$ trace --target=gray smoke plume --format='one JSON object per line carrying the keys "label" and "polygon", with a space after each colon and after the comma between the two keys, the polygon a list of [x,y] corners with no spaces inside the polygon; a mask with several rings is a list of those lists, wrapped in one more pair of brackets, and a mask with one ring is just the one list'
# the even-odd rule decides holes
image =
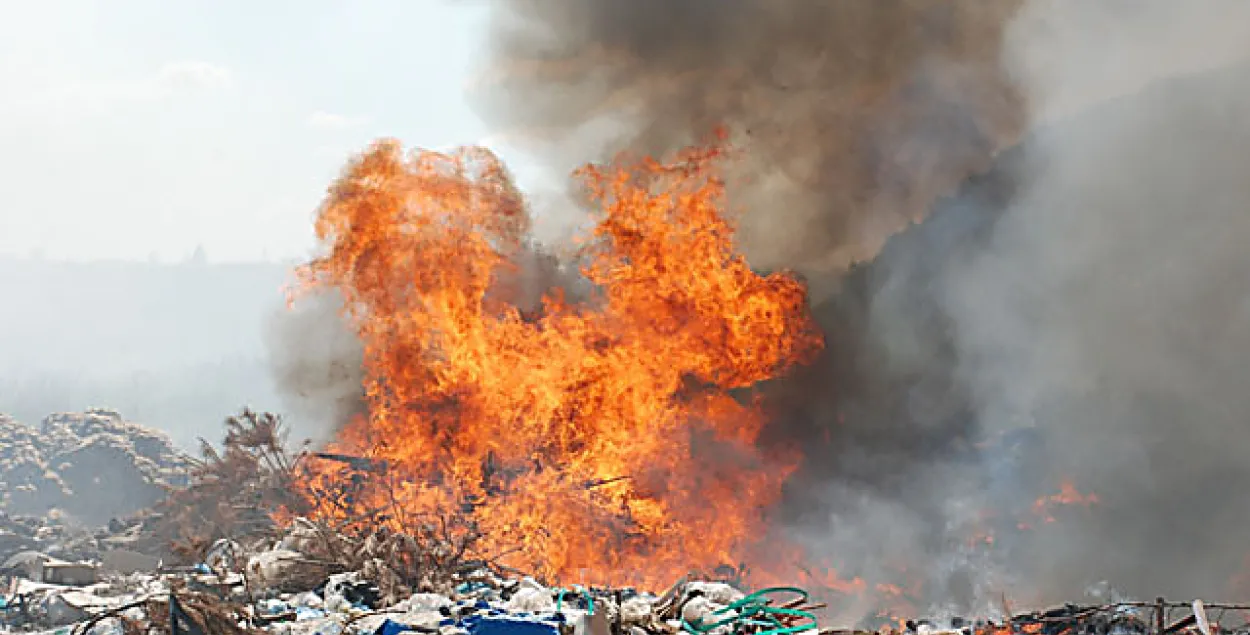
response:
{"label": "gray smoke plume", "polygon": [[[1009,37],[1006,60],[1038,114],[1066,111],[1065,105],[1147,85],[1040,133],[1025,149],[1020,187],[976,255],[948,269],[939,281],[956,342],[958,379],[969,389],[980,424],[992,433],[1029,419],[1043,437],[1029,480],[1053,483],[1064,477],[1102,499],[1096,510],[1030,535],[1023,562],[1035,592],[1049,598],[1099,580],[1138,597],[1220,595],[1250,550],[1240,533],[1250,520],[1250,503],[1235,493],[1250,485],[1250,396],[1245,389],[1250,355],[1250,209],[1250,6],[1235,1],[1198,5],[1157,2],[1036,3],[1021,14]],[[1155,83],[1180,71],[1213,66],[1227,68]]]}
{"label": "gray smoke plume", "polygon": [[[872,263],[852,270],[839,294],[815,307],[829,335],[829,351],[817,365],[771,388],[777,441],[799,439],[809,453],[803,473],[792,482],[788,521],[813,550],[843,564],[845,575],[924,581],[921,601],[956,611],[987,610],[1005,593],[1021,606],[1076,600],[1088,586],[1102,582],[1130,597],[1223,597],[1250,550],[1241,535],[1250,518],[1250,504],[1236,493],[1250,485],[1250,399],[1244,386],[1250,361],[1250,256],[1243,247],[1250,234],[1250,7],[1234,2],[1194,5],[1164,2],[1038,3],[1023,7],[1004,40],[1004,65],[1019,82],[1036,126],[1027,140],[934,209],[927,221],[892,238]],[[1056,523],[1030,508],[1034,500],[1055,493],[1064,481],[1099,498],[1095,506],[1055,509]],[[987,528],[996,531],[993,549],[970,549],[962,539]]]}
{"label": "gray smoke plume", "polygon": [[335,432],[354,417],[367,413],[363,390],[363,350],[360,341],[342,313],[343,299],[337,292],[326,291],[302,297],[289,308],[284,308],[272,315],[268,325],[269,362],[276,386],[288,413],[294,417],[296,429],[311,441],[319,443],[332,439]]}
{"label": "gray smoke plume", "polygon": [[872,2],[777,2],[770,0],[507,0],[496,3],[491,33],[492,65],[477,94],[487,120],[522,141],[561,177],[580,164],[624,150],[660,154],[703,139],[717,126],[725,126],[746,157],[730,181],[734,200],[749,210],[741,220],[743,245],[755,266],[797,268],[821,281],[850,262],[871,255],[890,232],[919,217],[936,196],[949,192],[963,178],[987,165],[995,150],[1014,140],[1024,117],[1020,102],[998,64],[1002,31],[1019,2],[974,3],[891,0]]}

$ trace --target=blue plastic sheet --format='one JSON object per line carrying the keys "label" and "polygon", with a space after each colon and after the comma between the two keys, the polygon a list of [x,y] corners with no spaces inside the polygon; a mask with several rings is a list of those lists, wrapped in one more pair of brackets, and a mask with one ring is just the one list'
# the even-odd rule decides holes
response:
{"label": "blue plastic sheet", "polygon": [[412,629],[407,625],[398,623],[388,619],[382,623],[374,633],[374,635],[398,635],[401,633],[412,632]]}
{"label": "blue plastic sheet", "polygon": [[501,617],[483,617],[476,619],[466,619],[463,623],[472,635],[559,635],[559,631],[556,625],[549,622]]}

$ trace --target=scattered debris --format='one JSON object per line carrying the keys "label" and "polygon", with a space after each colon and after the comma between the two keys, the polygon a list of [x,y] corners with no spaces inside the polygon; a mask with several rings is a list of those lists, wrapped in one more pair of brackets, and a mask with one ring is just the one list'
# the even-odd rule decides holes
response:
{"label": "scattered debris", "polygon": [[[332,501],[351,523],[302,516],[313,508],[293,484],[305,459],[340,462],[344,483],[350,484],[352,471],[386,469],[374,463],[328,453],[291,455],[284,449],[282,423],[276,416],[245,411],[228,420],[222,450],[204,442],[199,460],[175,456],[163,437],[122,421],[114,412],[50,416],[38,432],[0,420],[0,431],[16,444],[0,447],[0,466],[18,477],[3,484],[5,512],[0,512],[0,632],[52,632],[72,635],[222,634],[345,635],[758,635],[886,633],[901,635],[1249,635],[1250,606],[1163,602],[1061,607],[1046,612],[1021,614],[1000,623],[984,620],[908,621],[876,631],[819,630],[816,613],[825,607],[799,588],[771,588],[747,592],[726,582],[683,578],[659,595],[643,590],[554,586],[505,567],[476,547],[477,529],[452,510],[445,516],[387,522],[386,511],[353,508],[348,486],[341,491],[311,489],[311,495]],[[10,514],[11,493],[23,485],[55,483],[63,504],[66,483],[82,483],[81,469],[65,465],[69,458],[111,474],[115,469],[92,461],[115,461],[160,488],[165,497],[130,515],[108,516],[107,525],[93,530],[81,516],[51,505],[40,515]],[[101,447],[125,450],[102,454]]]}
{"label": "scattered debris", "polygon": [[1081,605],[1069,604],[1043,611],[1015,615],[1007,620],[971,620],[955,617],[944,620],[906,620],[894,626],[872,631],[849,629],[830,629],[821,631],[821,635],[1128,635],[1250,635],[1250,604],[1214,604],[1196,600],[1189,602],[1169,602],[1160,598],[1152,602],[1121,602],[1098,605]]}
{"label": "scattered debris", "polygon": [[49,584],[72,586],[86,586],[96,583],[98,579],[99,570],[97,565],[87,562],[79,562],[75,563],[49,560],[43,563],[42,572],[42,581]]}

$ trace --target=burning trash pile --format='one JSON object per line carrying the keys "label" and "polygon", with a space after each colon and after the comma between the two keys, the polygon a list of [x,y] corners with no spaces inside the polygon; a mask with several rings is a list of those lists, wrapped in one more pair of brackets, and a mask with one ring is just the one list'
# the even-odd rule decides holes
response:
{"label": "burning trash pile", "polygon": [[[687,575],[660,588],[543,582],[481,553],[482,537],[459,510],[428,518],[409,533],[392,528],[384,516],[369,524],[325,517],[285,516],[290,513],[316,511],[298,485],[309,462],[346,460],[351,457],[322,453],[289,453],[282,444],[283,426],[276,416],[246,411],[228,420],[221,450],[205,444],[199,459],[186,458],[188,486],[171,488],[167,497],[152,508],[92,533],[55,514],[42,520],[6,518],[5,524],[31,536],[33,549],[9,555],[0,574],[0,627],[16,632],[128,635],[142,633],[221,634],[425,633],[431,635],[751,635],[891,633],[898,635],[1243,635],[1250,606],[1155,602],[1062,607],[998,621],[957,619],[897,621],[874,631],[820,629],[817,620],[825,605],[799,587],[774,587],[745,592],[739,584]],[[49,555],[70,536],[90,537],[92,547]],[[256,510],[285,510],[274,514],[251,513]]]}
{"label": "burning trash pile", "polygon": [[[926,602],[920,591],[839,574],[791,540],[771,518],[803,456],[802,449],[762,441],[766,420],[760,387],[813,360],[827,343],[812,317],[804,281],[786,272],[758,273],[737,250],[720,169],[735,153],[720,140],[664,159],[628,159],[578,172],[594,212],[588,234],[562,261],[577,271],[534,272],[527,205],[496,156],[483,149],[405,153],[393,142],[380,142],[352,161],[331,188],[316,220],[322,255],[301,269],[294,300],[328,291],[344,299],[344,318],[360,344],[362,411],[340,425],[327,447],[291,451],[278,416],[247,411],[227,420],[223,444],[203,444],[198,458],[176,456],[167,445],[98,410],[79,418],[51,418],[38,433],[8,424],[6,506],[45,518],[5,517],[10,542],[0,623],[19,630],[70,628],[75,633],[424,633],[432,635],[806,635],[833,633],[818,624],[818,611],[844,618],[842,599],[855,604],[853,623],[898,599],[901,604],[874,614],[884,631],[920,635],[1206,635],[1247,633],[1242,606],[1164,603],[1060,607],[1043,613],[1015,615],[1004,600],[994,619],[901,620]],[[994,544],[997,536],[1057,523],[1059,507],[1095,508],[1102,499],[1065,482],[1058,493],[1040,498],[1021,516],[1009,508],[986,516],[967,551]],[[116,486],[90,457],[106,454],[126,467]],[[88,500],[109,485],[132,498]],[[30,493],[46,491],[49,502],[33,504]]]}
{"label": "burning trash pile", "polygon": [[536,307],[526,308],[523,264],[529,253],[529,211],[499,160],[485,149],[407,154],[395,143],[382,142],[350,164],[323,204],[316,228],[326,252],[302,270],[303,292],[335,291],[346,300],[347,316],[364,348],[364,384],[368,413],[347,423],[329,450],[366,461],[311,463],[303,488],[315,493],[315,514],[351,523],[411,527],[439,510],[459,509],[484,556],[549,579],[577,579],[592,584],[662,587],[691,569],[773,561],[753,552],[766,532],[765,512],[781,495],[782,482],[798,463],[792,451],[763,452],[757,443],[765,418],[749,397],[753,387],[811,359],[822,347],[822,336],[809,315],[803,282],[785,273],[759,275],[735,249],[733,228],[724,209],[721,167],[732,151],[721,143],[686,150],[667,160],[623,160],[611,166],[588,166],[578,173],[599,216],[574,259],[592,291],[545,287]]}
{"label": "burning trash pile", "polygon": [[528,253],[528,212],[500,163],[484,149],[405,157],[396,145],[382,142],[354,161],[331,191],[317,225],[328,252],[303,270],[306,293],[333,288],[345,296],[363,349],[367,414],[344,425],[334,443],[318,451],[288,452],[278,417],[249,411],[228,419],[222,446],[204,443],[198,459],[184,459],[188,482],[132,518],[110,523],[136,557],[156,558],[146,566],[106,566],[104,554],[62,562],[35,554],[33,564],[11,568],[4,620],[27,630],[75,623],[78,632],[471,633],[475,635],[615,635],[815,632],[817,603],[802,589],[782,585],[792,566],[765,541],[765,514],[795,464],[794,455],[757,449],[763,416],[744,394],[820,351],[821,335],[809,318],[803,283],[786,274],[759,275],[734,251],[732,227],[723,215],[717,164],[730,152],[721,144],[691,149],[666,162],[643,160],[616,167],[588,167],[580,174],[604,214],[576,258],[594,293],[584,296],[548,288],[536,305],[522,310],[524,287],[515,261]]}
{"label": "burning trash pile", "polygon": [[[282,515],[263,511],[309,509],[292,485],[311,454],[291,456],[281,444],[283,431],[278,417],[246,411],[227,420],[227,434],[221,450],[205,444],[201,459],[186,458],[188,486],[171,488],[166,499],[126,520],[113,520],[107,529],[90,532],[54,514],[42,520],[6,518],[6,523],[31,536],[24,550],[6,555],[0,604],[0,624],[23,632],[124,633],[462,633],[508,635],[606,635],[691,632],[795,632],[815,630],[815,605],[799,589],[766,589],[749,596],[722,582],[682,579],[659,595],[626,587],[548,586],[492,560],[474,558],[481,535],[456,525],[451,513],[405,534],[379,520],[375,525],[298,517],[276,522]],[[91,543],[72,553],[59,545],[75,531]],[[134,550],[111,547],[123,543]]]}

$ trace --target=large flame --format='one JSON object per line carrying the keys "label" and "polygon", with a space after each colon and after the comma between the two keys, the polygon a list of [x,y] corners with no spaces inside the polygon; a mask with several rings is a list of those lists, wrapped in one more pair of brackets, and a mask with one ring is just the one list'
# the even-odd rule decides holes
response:
{"label": "large flame", "polygon": [[[754,447],[763,419],[750,400],[737,393],[809,359],[823,343],[808,313],[804,285],[789,275],[758,275],[736,250],[717,168],[728,151],[723,143],[685,150],[670,160],[617,161],[612,167],[588,166],[578,173],[598,211],[595,225],[581,249],[582,273],[596,289],[593,299],[575,304],[553,289],[536,315],[519,310],[509,291],[527,247],[529,211],[499,159],[483,148],[405,154],[396,142],[379,142],[347,166],[320,209],[315,229],[327,253],[303,268],[306,289],[338,289],[363,345],[369,414],[343,429],[334,449],[385,465],[385,475],[356,486],[353,503],[387,510],[393,522],[452,512],[470,520],[483,548],[503,556],[506,564],[557,581],[660,586],[691,569],[742,564],[763,528],[763,513],[779,496],[782,482],[796,465],[792,457],[765,457]],[[322,514],[344,513],[323,502]],[[340,479],[326,466],[319,476]]]}

